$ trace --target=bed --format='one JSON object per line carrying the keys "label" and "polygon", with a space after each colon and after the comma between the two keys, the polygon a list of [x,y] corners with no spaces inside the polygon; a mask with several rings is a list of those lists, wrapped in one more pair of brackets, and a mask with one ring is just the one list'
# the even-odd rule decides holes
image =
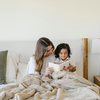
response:
{"label": "bed", "polygon": [[65,42],[69,44],[71,48],[72,52],[72,59],[76,62],[77,68],[76,73],[64,72],[58,73],[60,72],[54,72],[52,76],[53,76],[54,80],[53,80],[49,77],[45,76],[33,75],[34,74],[26,75],[25,77],[26,67],[27,69],[27,64],[31,55],[33,54],[35,49],[36,41],[16,42],[0,42],[0,51],[8,50],[7,58],[6,73],[6,78],[7,84],[5,85],[0,85],[0,100],[9,100],[7,99],[14,100],[100,100],[100,87],[85,79],[88,79],[88,59],[87,61],[88,55],[88,44],[87,46],[88,39],[84,38],[83,39],[73,40],[67,40],[53,41],[55,47],[60,43]]}

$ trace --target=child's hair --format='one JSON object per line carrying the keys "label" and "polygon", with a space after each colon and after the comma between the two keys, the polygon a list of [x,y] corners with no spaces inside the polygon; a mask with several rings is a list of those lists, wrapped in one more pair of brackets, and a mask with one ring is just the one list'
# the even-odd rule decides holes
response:
{"label": "child's hair", "polygon": [[68,57],[70,58],[71,53],[72,55],[70,47],[67,43],[62,43],[60,44],[56,47],[56,48],[54,53],[56,58],[60,57],[59,56],[60,51],[63,49],[67,49],[68,51]]}

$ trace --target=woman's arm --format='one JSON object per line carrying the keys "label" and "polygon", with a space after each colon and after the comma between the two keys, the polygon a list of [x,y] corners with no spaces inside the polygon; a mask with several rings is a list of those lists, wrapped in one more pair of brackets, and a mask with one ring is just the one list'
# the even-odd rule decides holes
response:
{"label": "woman's arm", "polygon": [[39,72],[36,72],[35,69],[36,64],[35,63],[35,59],[33,55],[30,59],[29,63],[29,67],[28,74],[39,74]]}

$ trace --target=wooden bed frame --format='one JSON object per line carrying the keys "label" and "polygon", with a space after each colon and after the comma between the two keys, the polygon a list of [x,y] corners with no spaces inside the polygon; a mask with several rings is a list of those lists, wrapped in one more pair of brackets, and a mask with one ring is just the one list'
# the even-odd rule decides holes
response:
{"label": "wooden bed frame", "polygon": [[88,79],[88,38],[82,38],[83,48],[83,77],[86,79]]}

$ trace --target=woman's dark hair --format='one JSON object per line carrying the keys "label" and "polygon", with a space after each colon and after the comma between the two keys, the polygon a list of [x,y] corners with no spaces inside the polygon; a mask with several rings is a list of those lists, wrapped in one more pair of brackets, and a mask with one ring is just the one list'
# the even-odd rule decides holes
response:
{"label": "woman's dark hair", "polygon": [[62,43],[60,44],[56,47],[56,48],[54,53],[56,58],[60,57],[59,56],[60,51],[63,49],[67,49],[68,51],[68,56],[69,58],[72,53],[71,52],[70,46],[66,43]]}

